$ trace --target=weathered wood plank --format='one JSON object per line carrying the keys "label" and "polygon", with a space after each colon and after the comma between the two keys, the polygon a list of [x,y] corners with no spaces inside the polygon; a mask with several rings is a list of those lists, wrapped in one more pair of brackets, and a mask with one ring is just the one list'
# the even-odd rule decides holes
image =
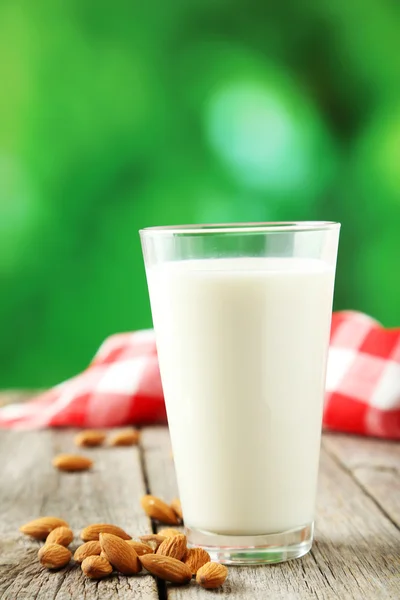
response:
{"label": "weathered wood plank", "polygon": [[168,428],[159,426],[161,427],[149,427],[142,430],[141,442],[144,454],[144,463],[148,486],[152,493],[163,498],[168,502],[178,495],[176,478]]}
{"label": "weathered wood plank", "polygon": [[[110,522],[120,525],[132,535],[151,532],[151,525],[139,505],[139,500],[145,491],[138,448],[109,448],[85,450],[96,462],[92,472],[69,474],[57,472],[50,464],[53,454],[74,449],[72,431],[49,431],[14,433],[0,430],[0,600],[38,599],[43,600],[89,600],[114,598],[125,599],[136,597],[151,600],[159,599],[155,579],[147,575],[135,577],[114,576],[99,582],[87,580],[77,566],[71,565],[55,573],[51,573],[40,566],[36,557],[40,544],[20,534],[17,527],[38,516],[53,515],[66,519],[77,534],[86,525],[92,522]],[[79,545],[77,536],[72,549]]]}
{"label": "weathered wood plank", "polygon": [[[148,487],[151,493],[162,498],[168,502],[177,497],[178,497],[177,484],[168,428],[160,426],[161,427],[151,427],[145,428],[142,432],[141,444],[143,449],[143,464]],[[166,525],[156,525],[156,530],[162,530]],[[183,531],[183,527],[176,526],[175,528]]]}
{"label": "weathered wood plank", "polygon": [[392,521],[400,528],[400,443],[342,435],[329,434],[324,436],[323,444],[326,450],[340,462],[352,475],[363,488],[376,502]]}
{"label": "weathered wood plank", "polygon": [[344,465],[350,469],[361,467],[370,467],[392,468],[400,470],[400,443],[393,441],[386,441],[378,439],[358,436],[353,436],[341,434],[325,433],[323,436],[323,443],[324,447],[337,456]]}
{"label": "weathered wood plank", "polygon": [[400,528],[400,472],[394,469],[374,468],[367,468],[360,467],[353,470],[354,476],[372,498],[374,498],[379,505],[385,512],[390,519]]}
{"label": "weathered wood plank", "polygon": [[[359,600],[398,599],[400,595],[400,572],[399,551],[400,539],[397,529],[360,487],[349,472],[324,450],[321,457],[320,481],[317,510],[316,541],[310,554],[299,560],[272,566],[230,568],[228,580],[218,593],[219,597],[234,600],[257,598],[280,600],[325,600],[350,599]],[[155,428],[147,428],[143,434],[143,443],[148,482],[151,492],[169,500],[177,494],[173,462],[170,457],[170,443],[166,431]],[[209,599],[210,593],[193,584],[183,587],[167,586],[167,595],[169,600]]]}
{"label": "weathered wood plank", "polygon": [[40,393],[39,389],[34,391],[25,390],[10,390],[6,391],[0,391],[0,407],[3,406],[14,403],[25,402],[31,399],[36,395]]}

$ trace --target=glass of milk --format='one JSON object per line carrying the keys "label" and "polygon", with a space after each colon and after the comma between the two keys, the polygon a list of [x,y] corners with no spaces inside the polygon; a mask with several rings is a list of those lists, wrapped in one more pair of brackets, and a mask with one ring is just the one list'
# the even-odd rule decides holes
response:
{"label": "glass of milk", "polygon": [[332,222],[271,222],[153,227],[140,231],[179,491],[189,545],[204,547],[214,560],[230,564],[274,563],[302,556],[310,550],[312,544],[327,356],[331,319],[336,260],[340,225]]}

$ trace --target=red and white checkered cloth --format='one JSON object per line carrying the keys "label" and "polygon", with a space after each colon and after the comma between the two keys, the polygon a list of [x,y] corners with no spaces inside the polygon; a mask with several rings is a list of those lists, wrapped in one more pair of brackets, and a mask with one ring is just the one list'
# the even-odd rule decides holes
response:
{"label": "red and white checkered cloth", "polygon": [[[29,403],[6,406],[0,409],[0,427],[29,428],[51,426],[107,427],[129,424],[144,424],[165,422],[166,417],[153,330],[113,335],[103,343],[93,361],[83,373],[58,385]],[[400,329],[386,330],[371,318],[361,313],[348,311],[333,314],[328,366],[326,400],[324,412],[324,426],[329,429],[400,440]]]}
{"label": "red and white checkered cloth", "polygon": [[385,329],[376,321],[362,313],[350,311],[333,313],[329,351],[323,424],[327,429],[400,440],[400,328],[392,329]]}

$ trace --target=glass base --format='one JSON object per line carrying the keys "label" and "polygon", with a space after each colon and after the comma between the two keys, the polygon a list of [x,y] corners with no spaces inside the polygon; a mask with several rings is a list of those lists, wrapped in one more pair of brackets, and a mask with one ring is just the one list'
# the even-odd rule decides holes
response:
{"label": "glass base", "polygon": [[189,547],[203,547],[209,554],[212,561],[233,565],[249,565],[277,563],[304,556],[312,547],[314,523],[310,523],[299,528],[279,533],[249,536],[237,536],[221,535],[188,527],[186,527],[186,534]]}

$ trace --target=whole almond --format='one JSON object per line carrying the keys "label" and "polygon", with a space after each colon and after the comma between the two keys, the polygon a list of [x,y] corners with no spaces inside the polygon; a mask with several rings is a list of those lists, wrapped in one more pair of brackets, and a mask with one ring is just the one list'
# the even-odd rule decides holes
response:
{"label": "whole almond", "polygon": [[168,537],[161,544],[157,550],[157,555],[161,555],[170,557],[178,560],[182,560],[185,554],[187,549],[186,536],[180,533],[179,535]]}
{"label": "whole almond", "polygon": [[209,554],[202,548],[192,548],[188,549],[182,561],[191,569],[192,574],[196,575],[198,570],[205,564],[211,561]]}
{"label": "whole almond", "polygon": [[56,569],[61,568],[68,564],[70,560],[72,555],[69,549],[64,546],[57,544],[51,543],[53,544],[46,544],[39,550],[38,555],[39,560],[41,564],[45,567],[49,569]]}
{"label": "whole almond", "polygon": [[157,533],[165,537],[171,537],[182,534],[182,532],[176,529],[172,528],[164,528]]}
{"label": "whole almond", "polygon": [[84,559],[81,565],[82,570],[86,576],[92,579],[100,579],[105,577],[111,574],[113,570],[113,567],[107,559],[97,555],[92,555],[94,556],[89,556]]}
{"label": "whole almond", "polygon": [[117,570],[126,575],[130,575],[138,573],[141,569],[141,565],[135,549],[119,537],[109,533],[101,533],[99,538],[102,551],[106,554],[108,560]]}
{"label": "whole almond", "polygon": [[68,523],[65,521],[56,517],[42,517],[27,523],[19,528],[20,531],[26,535],[28,535],[38,540],[45,540],[51,531],[61,526],[68,527]]}
{"label": "whole almond", "polygon": [[152,574],[160,578],[173,583],[182,584],[188,583],[191,580],[192,574],[187,565],[174,558],[156,554],[148,554],[139,558],[143,566]]}
{"label": "whole almond", "polygon": [[222,585],[226,579],[228,574],[228,569],[223,565],[218,563],[212,562],[208,562],[201,567],[197,572],[196,577],[196,582],[200,585],[206,589],[213,589],[218,587]]}
{"label": "whole almond", "polygon": [[102,431],[94,430],[84,430],[76,435],[74,439],[74,443],[78,446],[83,447],[93,447],[100,446],[105,441],[106,435]]}
{"label": "whole almond", "polygon": [[87,470],[91,468],[93,464],[93,461],[86,457],[81,455],[73,454],[61,454],[54,457],[52,461],[53,466],[58,469],[62,471],[74,472]]}
{"label": "whole almond", "polygon": [[179,523],[179,520],[172,508],[161,499],[152,495],[146,495],[142,497],[141,502],[143,508],[148,516],[161,522],[166,524],[175,525]]}
{"label": "whole almond", "polygon": [[100,555],[101,551],[100,541],[88,541],[76,549],[74,556],[74,560],[79,563],[82,563],[83,560],[89,556]]}
{"label": "whole almond", "polygon": [[99,533],[109,533],[119,537],[124,540],[132,539],[130,538],[132,537],[119,527],[111,524],[101,523],[96,523],[88,526],[82,530],[80,537],[85,541],[99,540]]}
{"label": "whole almond", "polygon": [[132,546],[135,550],[139,557],[145,554],[151,554],[155,551],[153,549],[150,545],[134,540],[127,540],[126,543]]}
{"label": "whole almond", "polygon": [[155,552],[159,546],[166,538],[165,536],[158,534],[149,534],[147,535],[139,536],[139,538],[143,543],[147,544],[152,547]]}
{"label": "whole almond", "polygon": [[60,544],[58,545],[68,546],[72,541],[74,536],[73,531],[68,527],[63,526],[53,529],[49,534],[46,539],[46,544],[51,543]]}
{"label": "whole almond", "polygon": [[109,439],[109,445],[114,446],[130,446],[138,444],[140,438],[140,434],[138,430],[131,428],[133,429],[128,429],[121,431],[117,433]]}
{"label": "whole almond", "polygon": [[171,503],[171,507],[180,520],[183,520],[183,516],[181,504],[180,500],[177,498],[175,498]]}

